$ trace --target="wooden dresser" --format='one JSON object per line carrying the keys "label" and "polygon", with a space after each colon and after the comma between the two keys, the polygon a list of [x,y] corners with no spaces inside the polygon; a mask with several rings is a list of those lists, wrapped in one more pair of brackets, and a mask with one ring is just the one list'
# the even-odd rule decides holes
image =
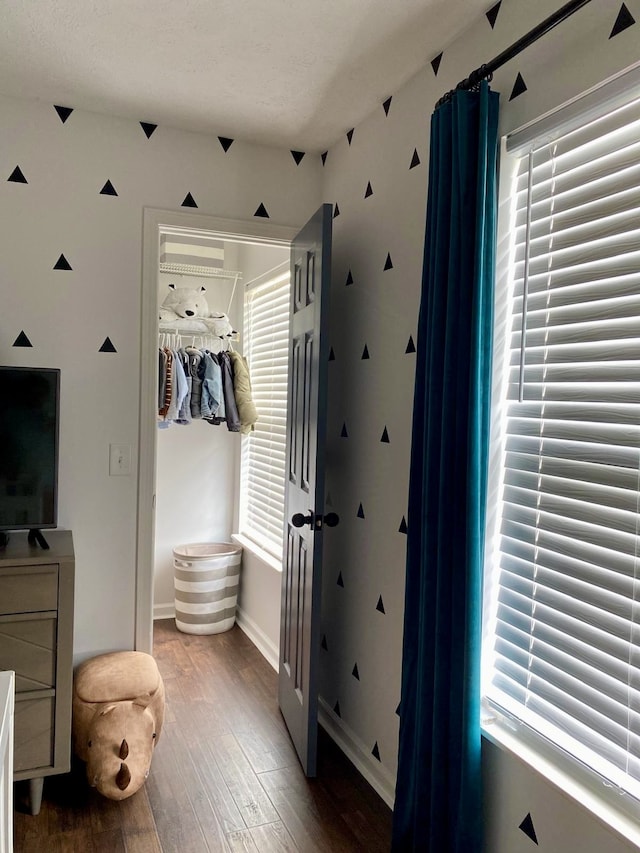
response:
{"label": "wooden dresser", "polygon": [[0,670],[13,670],[15,674],[15,691],[14,780],[30,779],[31,814],[37,814],[40,809],[44,776],[70,771],[71,750],[71,717],[74,584],[74,555],[71,531],[42,531],[51,548],[47,550],[28,544],[26,532],[13,532],[6,547],[0,550]]}

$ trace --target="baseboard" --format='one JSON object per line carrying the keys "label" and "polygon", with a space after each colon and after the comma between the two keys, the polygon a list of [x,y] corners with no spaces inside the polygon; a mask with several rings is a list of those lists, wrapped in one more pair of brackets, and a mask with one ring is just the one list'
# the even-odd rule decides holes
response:
{"label": "baseboard", "polygon": [[153,609],[153,620],[167,619],[175,617],[175,606],[173,602],[172,603],[162,604],[154,604]]}
{"label": "baseboard", "polygon": [[254,621],[239,607],[237,609],[237,624],[255,645],[275,671],[278,672],[279,668],[279,649]]}
{"label": "baseboard", "polygon": [[395,798],[395,780],[375,758],[371,755],[366,747],[358,737],[330,707],[320,696],[318,717],[319,723],[388,806],[393,810]]}
{"label": "baseboard", "polygon": [[[371,754],[363,743],[351,729],[334,712],[326,702],[319,697],[318,720],[320,724],[352,763],[388,806],[393,809],[395,797],[395,780]],[[237,624],[255,645],[275,671],[279,671],[279,650],[270,639],[242,609],[237,608]]]}

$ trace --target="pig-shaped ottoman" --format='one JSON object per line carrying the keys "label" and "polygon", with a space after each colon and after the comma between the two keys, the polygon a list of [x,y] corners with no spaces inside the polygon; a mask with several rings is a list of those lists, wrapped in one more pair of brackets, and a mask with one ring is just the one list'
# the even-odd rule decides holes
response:
{"label": "pig-shaped ottoman", "polygon": [[105,654],[92,658],[79,665],[74,675],[73,698],[73,741],[75,754],[86,763],[87,778],[90,784],[110,799],[121,800],[133,795],[143,784],[148,775],[154,750],[160,735],[164,716],[164,686],[154,658],[143,652],[127,651]]}

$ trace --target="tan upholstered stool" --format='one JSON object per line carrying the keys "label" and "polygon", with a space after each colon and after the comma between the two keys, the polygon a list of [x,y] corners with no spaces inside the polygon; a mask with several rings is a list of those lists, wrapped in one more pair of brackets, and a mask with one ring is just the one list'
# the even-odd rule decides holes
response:
{"label": "tan upholstered stool", "polygon": [[74,676],[73,699],[73,741],[75,754],[87,764],[87,776],[89,783],[110,799],[120,800],[129,797],[139,789],[147,778],[154,749],[160,736],[164,715],[164,685],[153,656],[141,652],[129,651],[111,653],[92,658],[79,665]]}

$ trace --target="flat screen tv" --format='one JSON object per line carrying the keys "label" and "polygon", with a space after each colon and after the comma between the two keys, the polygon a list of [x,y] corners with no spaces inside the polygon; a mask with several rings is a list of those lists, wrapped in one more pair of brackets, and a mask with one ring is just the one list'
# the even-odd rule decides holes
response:
{"label": "flat screen tv", "polygon": [[[58,445],[60,397],[60,370],[50,368],[9,367],[0,366],[0,531],[25,530],[33,531],[29,538],[47,546],[38,530],[57,527]],[[2,532],[0,543],[6,542],[7,534]]]}

